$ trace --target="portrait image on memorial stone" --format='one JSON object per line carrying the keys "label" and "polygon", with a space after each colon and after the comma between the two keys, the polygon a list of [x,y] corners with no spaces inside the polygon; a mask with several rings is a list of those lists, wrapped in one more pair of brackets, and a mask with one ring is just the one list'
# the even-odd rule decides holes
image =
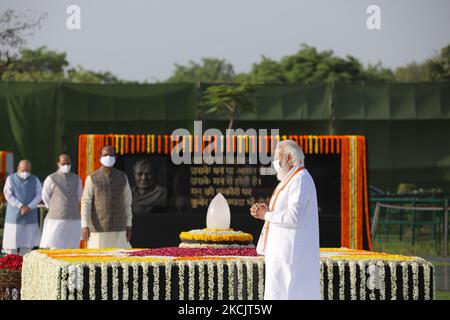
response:
{"label": "portrait image on memorial stone", "polygon": [[143,216],[157,212],[166,211],[167,205],[167,187],[160,182],[161,180],[157,173],[163,173],[166,169],[166,164],[148,157],[138,158],[134,158],[130,157],[125,160],[126,171],[131,185],[132,195],[132,210],[133,216]]}

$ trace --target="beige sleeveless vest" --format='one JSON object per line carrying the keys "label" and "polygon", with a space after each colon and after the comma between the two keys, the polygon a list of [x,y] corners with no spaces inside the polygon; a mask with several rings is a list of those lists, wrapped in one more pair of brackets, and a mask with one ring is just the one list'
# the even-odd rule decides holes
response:
{"label": "beige sleeveless vest", "polygon": [[126,174],[114,168],[110,171],[102,167],[90,175],[93,186],[94,196],[93,200],[91,221],[92,221],[91,231],[96,232],[126,231],[126,223],[125,206],[123,196],[124,191],[127,181]]}
{"label": "beige sleeveless vest", "polygon": [[49,201],[49,210],[47,217],[54,219],[73,220],[80,219],[80,207],[77,193],[80,181],[78,176],[75,174],[70,172],[65,174],[58,171],[49,176],[55,186],[54,190]]}

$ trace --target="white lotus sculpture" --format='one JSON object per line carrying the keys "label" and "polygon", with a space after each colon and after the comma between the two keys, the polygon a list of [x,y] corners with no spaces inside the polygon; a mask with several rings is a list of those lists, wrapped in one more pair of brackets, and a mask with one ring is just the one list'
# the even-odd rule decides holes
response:
{"label": "white lotus sculpture", "polygon": [[213,199],[210,204],[207,211],[207,215],[206,222],[207,228],[214,229],[226,229],[230,228],[230,221],[231,219],[230,214],[230,210],[227,202],[224,196],[219,192]]}

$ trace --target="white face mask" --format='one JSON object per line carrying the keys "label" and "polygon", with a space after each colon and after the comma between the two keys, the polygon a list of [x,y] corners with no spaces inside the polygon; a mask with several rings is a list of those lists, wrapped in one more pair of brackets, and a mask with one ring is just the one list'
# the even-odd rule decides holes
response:
{"label": "white face mask", "polygon": [[65,173],[69,173],[71,169],[71,165],[65,164],[67,165],[63,165],[59,167],[60,172]]}
{"label": "white face mask", "polygon": [[108,167],[112,167],[115,163],[115,157],[113,156],[108,156],[110,155],[101,157],[100,161],[103,166]]}
{"label": "white face mask", "polygon": [[281,171],[282,169],[280,164],[280,160],[274,160],[272,163],[273,166],[277,173]]}
{"label": "white face mask", "polygon": [[17,172],[17,175],[22,179],[26,179],[30,176],[30,172],[26,171],[22,171],[24,172]]}

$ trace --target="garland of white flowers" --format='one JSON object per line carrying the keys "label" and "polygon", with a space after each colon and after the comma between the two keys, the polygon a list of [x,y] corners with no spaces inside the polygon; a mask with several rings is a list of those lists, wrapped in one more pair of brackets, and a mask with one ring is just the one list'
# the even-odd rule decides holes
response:
{"label": "garland of white flowers", "polygon": [[129,296],[129,290],[128,286],[129,278],[129,268],[128,270],[129,264],[125,263],[121,263],[121,267],[123,271],[123,298],[121,299],[126,300],[128,300]]}
{"label": "garland of white flowers", "polygon": [[[61,294],[62,288],[61,290],[62,284],[62,282],[60,281],[56,281],[57,285],[56,286],[57,290],[57,294],[56,294],[58,299],[61,299]],[[57,273],[58,277],[57,279],[61,279],[62,275],[62,268],[58,268],[58,269]],[[22,281],[22,286],[21,291],[25,291],[23,289],[23,282],[25,281]],[[22,269],[22,279],[24,276],[24,272]],[[24,299],[23,292],[21,292],[22,296],[22,299]],[[42,262],[40,265],[42,266]],[[51,279],[50,276],[49,278]]]}
{"label": "garland of white flowers", "polygon": [[241,260],[239,260],[236,262],[237,272],[237,282],[238,280],[237,287],[237,294],[238,300],[243,300],[243,265]]}
{"label": "garland of white flowers", "polygon": [[71,266],[68,267],[68,289],[69,291],[68,300],[75,300],[75,294],[74,296],[75,290],[75,279],[76,275],[75,274],[76,266],[71,265]]}
{"label": "garland of white flowers", "polygon": [[61,300],[67,300],[67,270],[64,266],[61,270]]}
{"label": "garland of white flowers", "polygon": [[158,300],[159,298],[159,265],[155,263],[152,263],[153,271],[153,298],[154,300]]}
{"label": "garland of white flowers", "polygon": [[328,284],[328,298],[329,300],[333,300],[333,262],[327,262],[327,266]]}
{"label": "garland of white flowers", "polygon": [[166,278],[166,300],[170,300],[171,298],[171,277],[172,263],[170,262],[166,264],[165,272]]}
{"label": "garland of white flowers", "polygon": [[253,264],[250,260],[246,260],[247,279],[247,294],[248,292],[247,299],[249,300],[253,300]]}
{"label": "garland of white flowers", "polygon": [[190,300],[194,300],[195,296],[195,264],[191,261],[189,261],[188,264],[189,280],[188,278],[189,284],[189,294],[188,299]]}
{"label": "garland of white flowers", "polygon": [[341,300],[345,300],[345,290],[344,292],[345,286],[345,266],[343,261],[341,260],[338,261],[339,277],[339,299]]}
{"label": "garland of white flowers", "polygon": [[[101,263],[101,290],[102,300],[106,300],[108,299],[107,290],[107,264],[105,263]],[[124,298],[122,299],[126,300],[127,298],[125,295],[125,289],[127,288],[126,284],[127,278],[124,277]],[[123,268],[126,269],[128,268]]]}
{"label": "garland of white flowers", "polygon": [[389,262],[390,271],[391,277],[391,300],[397,300],[397,264],[393,262]]}
{"label": "garland of white flowers", "polygon": [[133,262],[132,264],[133,276],[133,300],[137,300],[139,299],[138,284],[138,266],[137,262]]}
{"label": "garland of white flowers", "polygon": [[374,275],[370,275],[369,282],[370,280],[370,287],[369,285],[370,292],[369,299],[371,300],[375,300],[376,298],[375,294],[376,284],[376,275],[375,277],[376,271],[376,264],[374,264],[368,263],[369,267],[368,270],[374,270],[375,274]]}
{"label": "garland of white flowers", "polygon": [[143,288],[142,297],[143,300],[147,300],[149,299],[148,290],[148,265],[142,262],[141,264],[140,264],[143,271],[143,285],[142,283]]}
{"label": "garland of white flowers", "polygon": [[436,281],[435,270],[433,267],[433,297],[435,296],[434,292],[436,289]]}
{"label": "garland of white flowers", "polygon": [[258,298],[259,300],[263,300],[264,296],[264,275],[265,277],[264,270],[264,263],[262,260],[258,260],[257,264],[258,270]]}
{"label": "garland of white flowers", "polygon": [[365,265],[364,261],[361,260],[357,262],[360,268],[360,284],[361,282],[360,291],[360,300],[365,300],[366,298],[366,272]]}
{"label": "garland of white flowers", "polygon": [[324,280],[323,276],[324,268],[323,266],[324,264],[321,260],[320,263],[320,282],[321,298],[323,301],[324,297]]}
{"label": "garland of white flowers", "polygon": [[402,262],[401,264],[402,268],[402,272],[403,288],[403,300],[404,300],[408,299],[409,295],[408,290],[408,265],[406,262]]}
{"label": "garland of white flowers", "polygon": [[111,264],[112,272],[112,299],[115,300],[119,300],[119,289],[118,291],[119,285],[119,264],[117,263],[113,263]]}
{"label": "garland of white flowers", "polygon": [[179,298],[180,300],[184,300],[184,278],[185,266],[184,262],[180,261],[179,263],[178,261],[178,266],[179,284]]}
{"label": "garland of white flowers", "polygon": [[235,299],[234,284],[235,284],[234,279],[234,265],[232,262],[228,262],[227,264],[228,268],[228,282],[229,296],[229,300],[233,300]]}
{"label": "garland of white flowers", "polygon": [[201,263],[198,265],[199,269],[199,298],[200,300],[204,300],[205,298],[205,291],[204,274],[204,265],[205,264]]}
{"label": "garland of white flowers", "polygon": [[430,294],[430,264],[427,263],[423,265],[424,281],[425,293],[424,291],[425,297],[426,301],[427,300],[431,299]]}
{"label": "garland of white flowers", "polygon": [[379,274],[380,278],[379,282],[380,286],[379,290],[380,292],[380,300],[386,300],[386,295],[385,276],[385,266],[383,262],[384,261],[379,260],[377,263],[377,265],[379,269]]}
{"label": "garland of white flowers", "polygon": [[356,280],[356,265],[354,261],[350,261],[349,264],[350,282],[350,288],[351,300],[355,300],[357,299]]}
{"label": "garland of white flowers", "polygon": [[207,262],[208,281],[208,299],[211,300],[213,299],[214,295],[214,288],[215,290],[214,281],[214,266],[212,262],[210,261]]}
{"label": "garland of white flowers", "polygon": [[218,300],[222,300],[224,299],[223,295],[224,281],[223,277],[224,271],[224,266],[223,261],[218,261],[217,267],[218,283]]}
{"label": "garland of white flowers", "polygon": [[87,267],[83,264],[82,264],[78,266],[77,267],[78,274],[77,289],[77,300],[82,300],[83,298],[84,280],[84,268]]}
{"label": "garland of white flowers", "polygon": [[95,264],[89,264],[88,269],[89,267],[89,298],[90,300],[94,300],[96,299],[95,290]]}
{"label": "garland of white flowers", "polygon": [[47,257],[45,254],[29,254],[24,257],[24,262],[22,270],[21,299],[37,300],[38,299],[47,299],[54,300],[61,299],[61,285],[62,271],[64,263],[58,262]]}
{"label": "garland of white flowers", "polygon": [[413,300],[418,300],[419,296],[419,286],[418,271],[418,267],[417,263],[413,262],[411,265],[412,269],[413,281]]}

